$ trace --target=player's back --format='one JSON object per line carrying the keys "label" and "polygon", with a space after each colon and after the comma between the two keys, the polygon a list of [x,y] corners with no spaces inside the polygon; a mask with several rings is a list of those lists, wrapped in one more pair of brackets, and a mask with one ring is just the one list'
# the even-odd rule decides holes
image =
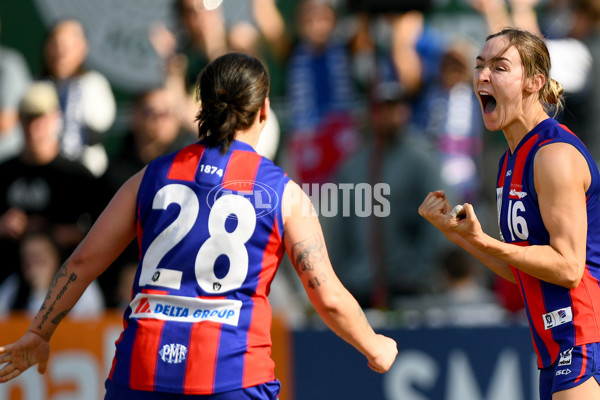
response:
{"label": "player's back", "polygon": [[243,142],[235,141],[225,154],[200,142],[158,159],[148,165],[138,192],[137,211],[138,241],[141,257],[133,289],[133,299],[125,314],[125,330],[117,345],[116,360],[110,376],[116,383],[135,389],[183,393],[206,394],[242,388],[273,380],[273,363],[270,357],[270,308],[267,298],[271,282],[283,255],[281,201],[284,188],[289,180],[283,171]]}

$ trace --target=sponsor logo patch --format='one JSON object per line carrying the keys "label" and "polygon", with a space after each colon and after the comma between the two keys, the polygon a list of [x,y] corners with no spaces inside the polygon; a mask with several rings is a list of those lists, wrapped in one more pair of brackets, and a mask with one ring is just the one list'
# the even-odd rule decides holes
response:
{"label": "sponsor logo patch", "polygon": [[558,365],[560,366],[571,365],[572,359],[572,353],[573,347],[569,349],[564,351],[560,353],[560,359]]}
{"label": "sponsor logo patch", "polygon": [[556,310],[542,315],[544,321],[545,329],[546,330],[553,328],[572,321],[572,310],[570,306],[565,308]]}
{"label": "sponsor logo patch", "polygon": [[557,370],[556,372],[556,376],[563,375],[567,375],[571,373],[572,372],[571,370],[567,368],[568,369]]}
{"label": "sponsor logo patch", "polygon": [[178,364],[184,361],[186,357],[187,352],[187,348],[183,345],[178,343],[172,343],[170,344],[165,344],[159,351],[160,359],[164,362],[171,364]]}
{"label": "sponsor logo patch", "polygon": [[528,195],[527,194],[526,192],[518,191],[514,189],[511,189],[509,193],[509,197],[514,198],[516,198],[521,199]]}
{"label": "sponsor logo patch", "polygon": [[193,323],[197,322],[210,321],[236,326],[238,323],[242,302],[238,300],[224,299],[204,299],[180,296],[138,293],[129,306],[132,311],[129,318],[146,318]]}

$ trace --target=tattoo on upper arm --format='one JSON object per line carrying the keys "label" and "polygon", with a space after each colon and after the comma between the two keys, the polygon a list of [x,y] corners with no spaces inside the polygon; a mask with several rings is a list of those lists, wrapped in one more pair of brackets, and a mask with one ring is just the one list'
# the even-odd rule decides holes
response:
{"label": "tattoo on upper arm", "polygon": [[327,276],[325,272],[321,272],[320,276],[315,276],[311,279],[308,280],[308,285],[311,289],[315,289],[316,287],[320,286],[326,282],[328,281]]}
{"label": "tattoo on upper arm", "polygon": [[[52,302],[48,307],[47,304],[50,300],[50,297],[53,290],[57,285],[60,278],[68,276],[67,275],[66,265],[63,265],[56,274],[50,286],[45,300],[40,309],[40,311],[46,310],[39,325],[36,327],[41,330],[52,312],[53,312],[57,301],[64,295],[69,285],[77,279],[77,275],[73,272],[69,275],[67,280]],[[55,325],[58,325],[63,318],[67,315],[70,309],[61,312],[50,321]]]}
{"label": "tattoo on upper arm", "polygon": [[301,275],[305,271],[313,271],[316,264],[322,261],[325,256],[325,247],[322,239],[319,235],[315,234],[309,238],[294,244],[292,247],[291,256],[292,262],[298,274]]}

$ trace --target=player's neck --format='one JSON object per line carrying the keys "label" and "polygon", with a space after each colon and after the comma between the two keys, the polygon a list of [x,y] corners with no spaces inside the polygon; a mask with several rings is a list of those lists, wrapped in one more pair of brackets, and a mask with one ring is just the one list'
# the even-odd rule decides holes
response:
{"label": "player's neck", "polygon": [[257,118],[253,124],[246,130],[240,130],[236,131],[235,138],[237,140],[248,144],[256,149],[259,139],[260,134],[262,131],[266,123],[266,119],[263,120],[258,118],[258,115]]}

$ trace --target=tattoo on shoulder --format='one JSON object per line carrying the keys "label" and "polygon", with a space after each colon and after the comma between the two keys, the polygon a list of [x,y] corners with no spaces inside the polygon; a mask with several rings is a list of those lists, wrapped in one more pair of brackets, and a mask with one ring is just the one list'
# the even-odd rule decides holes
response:
{"label": "tattoo on shoulder", "polygon": [[325,256],[325,247],[322,239],[319,235],[316,234],[302,241],[295,243],[292,247],[291,256],[294,267],[300,276],[305,271],[313,271],[316,264],[323,260]]}

